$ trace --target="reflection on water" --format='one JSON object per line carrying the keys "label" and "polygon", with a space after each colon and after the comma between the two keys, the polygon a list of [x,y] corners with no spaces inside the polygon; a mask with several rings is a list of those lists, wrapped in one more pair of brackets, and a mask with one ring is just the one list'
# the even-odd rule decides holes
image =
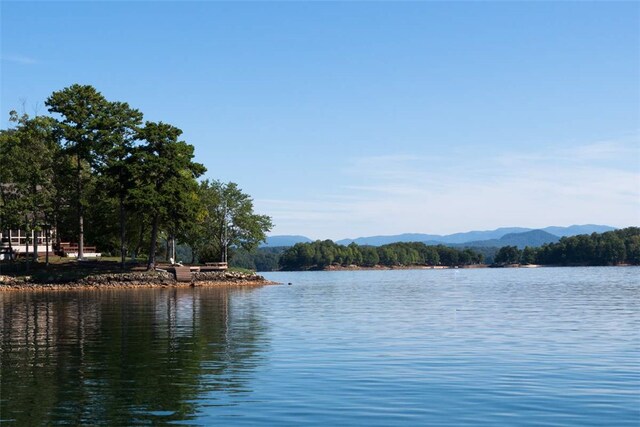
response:
{"label": "reflection on water", "polygon": [[49,293],[0,293],[0,420],[13,420],[14,425],[155,425],[173,423],[197,425],[265,426],[336,425],[396,426],[413,425],[467,425],[640,426],[640,267],[622,268],[567,268],[270,273],[267,278],[293,286],[270,286],[253,289],[162,289]]}
{"label": "reflection on water", "polygon": [[233,299],[232,294],[252,292],[249,290],[201,289],[149,289],[136,291],[124,290],[102,292],[36,293],[13,292],[0,294],[1,373],[0,418],[4,423],[12,419],[17,425],[37,425],[62,422],[66,424],[132,424],[191,419],[197,415],[199,398],[207,393],[208,400],[215,399],[215,391],[224,391],[225,395],[251,392],[247,380],[261,360],[261,354],[267,347],[263,339],[265,331],[248,298]]}

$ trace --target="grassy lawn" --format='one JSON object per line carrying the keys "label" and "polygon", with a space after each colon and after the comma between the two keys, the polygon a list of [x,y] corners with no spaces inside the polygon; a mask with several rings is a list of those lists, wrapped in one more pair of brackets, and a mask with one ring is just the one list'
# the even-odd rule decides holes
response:
{"label": "grassy lawn", "polygon": [[90,260],[79,262],[75,259],[55,256],[50,256],[48,267],[45,263],[44,257],[40,257],[37,262],[20,259],[13,262],[5,261],[0,262],[0,274],[19,278],[24,277],[31,277],[34,281],[41,282],[59,282],[76,280],[93,274],[114,273],[126,271],[143,270],[145,267],[145,260],[140,260],[137,262],[127,262],[124,271],[120,267],[119,258],[115,257],[104,257],[100,259]]}

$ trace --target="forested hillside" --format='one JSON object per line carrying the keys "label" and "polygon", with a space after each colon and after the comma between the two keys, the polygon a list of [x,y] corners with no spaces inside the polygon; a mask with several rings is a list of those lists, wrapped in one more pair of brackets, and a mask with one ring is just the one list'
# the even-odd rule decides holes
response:
{"label": "forested hillside", "polygon": [[235,266],[261,271],[323,269],[332,266],[357,266],[364,267],[385,266],[462,266],[482,263],[500,265],[511,264],[568,265],[597,265],[640,264],[640,228],[631,227],[621,230],[562,238],[556,243],[545,244],[539,247],[526,246],[523,250],[513,245],[507,245],[500,248],[486,247],[454,248],[442,245],[427,245],[419,242],[407,243],[395,243],[377,247],[371,246],[363,246],[352,243],[348,245],[340,245],[329,240],[306,243],[299,243],[292,247],[260,248],[254,251],[236,250],[231,263]]}
{"label": "forested hillside", "polygon": [[521,251],[512,246],[502,247],[494,259],[498,263],[513,263],[551,265],[587,265],[600,266],[626,264],[640,265],[640,228],[636,227],[627,228],[603,233],[593,233],[589,235],[581,235],[561,238],[557,243],[546,244],[538,248],[528,247]]}

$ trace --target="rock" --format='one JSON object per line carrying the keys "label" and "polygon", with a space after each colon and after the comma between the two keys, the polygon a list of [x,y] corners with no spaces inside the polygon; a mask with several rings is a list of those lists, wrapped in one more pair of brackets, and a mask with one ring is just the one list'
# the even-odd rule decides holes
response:
{"label": "rock", "polygon": [[264,277],[260,276],[255,273],[246,273],[230,271],[215,271],[211,272],[197,272],[193,274],[193,281],[195,282],[204,281],[208,282],[223,281],[228,282],[261,281],[265,281]]}
{"label": "rock", "polygon": [[71,282],[57,282],[53,279],[48,283],[36,283],[19,280],[9,276],[0,276],[0,289],[59,290],[88,289],[115,288],[132,288],[137,287],[142,288],[176,286],[211,286],[237,284],[257,285],[270,283],[263,277],[254,273],[246,273],[225,271],[205,272],[197,272],[192,275],[192,282],[181,284],[176,281],[173,273],[162,271],[114,273],[91,275]]}

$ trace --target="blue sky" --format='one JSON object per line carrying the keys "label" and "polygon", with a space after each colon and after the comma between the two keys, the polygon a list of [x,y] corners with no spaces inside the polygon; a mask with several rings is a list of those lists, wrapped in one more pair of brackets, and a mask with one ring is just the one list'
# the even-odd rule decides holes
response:
{"label": "blue sky", "polygon": [[9,109],[45,112],[43,102],[51,92],[75,83],[92,84],[110,100],[126,101],[143,112],[148,120],[169,122],[184,130],[184,139],[195,146],[197,159],[208,167],[208,178],[236,182],[253,197],[258,211],[272,216],[276,225],[272,234],[302,234],[314,238],[338,238],[409,232],[443,233],[510,226],[538,227],[591,222],[623,227],[640,223],[640,5],[634,2],[24,2],[1,2],[1,125],[6,128]]}

